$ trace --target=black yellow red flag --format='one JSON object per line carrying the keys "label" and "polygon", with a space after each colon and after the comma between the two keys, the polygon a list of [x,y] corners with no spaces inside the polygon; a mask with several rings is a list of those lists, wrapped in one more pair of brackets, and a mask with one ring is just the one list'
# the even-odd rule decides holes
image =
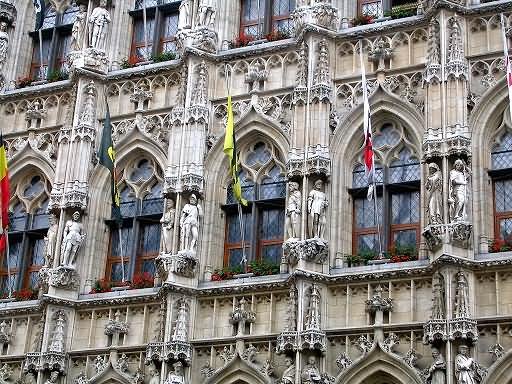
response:
{"label": "black yellow red flag", "polygon": [[9,205],[10,195],[8,169],[7,158],[6,154],[7,154],[6,148],[2,133],[0,133],[0,218],[1,216],[0,225],[0,254],[6,249],[6,244],[7,238],[6,233],[8,229],[9,221],[8,209]]}

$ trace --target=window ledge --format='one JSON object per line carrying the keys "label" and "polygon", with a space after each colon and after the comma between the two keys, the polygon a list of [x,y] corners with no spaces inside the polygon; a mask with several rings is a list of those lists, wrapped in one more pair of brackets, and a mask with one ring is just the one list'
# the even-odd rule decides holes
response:
{"label": "window ledge", "polygon": [[475,256],[475,260],[478,261],[488,261],[495,262],[501,260],[508,260],[512,259],[512,251],[506,251],[502,252],[493,252],[476,254]]}
{"label": "window ledge", "polygon": [[263,283],[276,282],[284,280],[290,275],[287,273],[285,274],[279,274],[260,276],[254,276],[240,277],[229,279],[217,281],[203,281],[199,283],[199,289],[210,288],[222,288],[235,286],[239,287],[245,285],[258,284]]}
{"label": "window ledge", "polygon": [[90,293],[84,294],[80,294],[79,297],[80,300],[103,299],[115,298],[121,296],[126,297],[147,295],[156,293],[159,289],[159,287],[155,287],[151,288],[136,289],[120,290],[116,290],[109,292],[96,293],[92,294]]}
{"label": "window ledge", "polygon": [[36,85],[30,85],[26,87],[21,88],[12,90],[6,90],[2,95],[1,93],[1,98],[6,97],[13,97],[27,93],[36,93],[34,94],[46,92],[50,90],[52,91],[56,89],[62,88],[66,88],[71,86],[71,80],[67,79],[67,80],[56,81],[52,82],[48,82]]}
{"label": "window ledge", "polygon": [[390,19],[384,18],[376,20],[372,23],[364,25],[360,25],[351,27],[338,31],[338,37],[350,37],[359,36],[361,32],[366,32],[373,33],[377,30],[392,29],[396,27],[401,27],[411,25],[417,26],[419,22],[426,20],[426,17],[423,15],[416,15],[397,19]]}
{"label": "window ledge", "polygon": [[5,300],[0,301],[0,310],[15,309],[19,309],[26,308],[35,307],[39,304],[39,300],[16,301],[12,301],[7,299]]}
{"label": "window ledge", "polygon": [[265,42],[259,43],[237,48],[232,48],[220,51],[219,50],[218,56],[221,58],[233,56],[246,56],[255,52],[262,50],[271,50],[275,48],[281,49],[296,44],[296,38],[292,37],[287,39]]}
{"label": "window ledge", "polygon": [[181,57],[173,60],[156,63],[150,63],[137,66],[130,68],[115,70],[109,72],[107,76],[108,79],[115,79],[120,78],[129,77],[133,75],[140,75],[150,71],[154,71],[158,70],[162,68],[167,68],[174,67],[178,66],[181,61]]}
{"label": "window ledge", "polygon": [[417,260],[402,262],[388,263],[378,264],[359,266],[349,267],[333,268],[329,271],[331,275],[337,275],[352,274],[356,272],[369,272],[373,271],[394,270],[398,270],[406,268],[428,266],[430,262],[428,259],[423,259],[421,260]]}

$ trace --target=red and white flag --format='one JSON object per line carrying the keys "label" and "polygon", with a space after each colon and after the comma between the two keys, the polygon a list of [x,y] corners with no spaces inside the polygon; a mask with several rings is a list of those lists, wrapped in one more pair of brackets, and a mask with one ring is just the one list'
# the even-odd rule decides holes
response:
{"label": "red and white flag", "polygon": [[506,74],[507,82],[509,97],[509,106],[512,119],[512,61],[509,52],[508,40],[506,34],[506,19],[502,13],[501,15],[502,33],[503,39],[504,55],[504,59],[507,73]]}
{"label": "red and white flag", "polygon": [[363,126],[364,130],[364,157],[365,169],[368,179],[368,198],[370,201],[373,197],[374,191],[374,178],[375,174],[374,157],[371,119],[371,115],[368,97],[367,82],[364,62],[362,41],[359,41],[360,49],[360,60],[362,83],[361,83],[363,95],[363,104],[364,122]]}

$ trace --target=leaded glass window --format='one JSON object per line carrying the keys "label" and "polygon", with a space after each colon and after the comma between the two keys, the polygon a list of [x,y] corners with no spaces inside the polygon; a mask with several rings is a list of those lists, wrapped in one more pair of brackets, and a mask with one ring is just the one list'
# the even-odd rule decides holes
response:
{"label": "leaded glass window", "polygon": [[293,28],[292,21],[290,17],[291,12],[295,9],[296,4],[295,0],[241,0],[240,35],[253,39],[258,39],[265,38],[275,40],[290,36]]}
{"label": "leaded glass window", "polygon": [[[286,195],[286,182],[283,164],[279,153],[273,145],[263,141],[259,141],[253,144],[242,147],[239,156],[241,166],[240,177],[243,197],[249,201],[248,207],[243,207],[244,237],[245,254],[248,260],[264,260],[277,264],[281,258],[284,233],[284,202]],[[225,245],[225,266],[239,267],[242,259],[242,240],[238,207],[230,184],[227,189],[227,195],[225,208],[226,216]]]}
{"label": "leaded glass window", "polygon": [[377,197],[377,212],[374,200],[369,201],[367,197],[368,185],[374,182],[366,173],[361,159],[353,168],[351,193],[353,197],[353,252],[379,252],[379,232],[383,251],[399,246],[417,249],[419,241],[420,203],[420,164],[418,158],[415,154],[405,131],[399,124],[387,123],[379,127],[374,134],[375,168],[375,193]]}
{"label": "leaded glass window", "polygon": [[[163,53],[177,53],[176,39],[176,35],[178,31],[178,20],[179,16],[178,9],[180,1],[165,0],[145,0],[137,0],[135,6],[135,10],[130,12],[133,18],[133,24],[132,45],[130,57],[130,64],[135,64],[138,62],[149,60]],[[146,37],[144,34],[144,5],[146,8]]]}
{"label": "leaded glass window", "polygon": [[[158,255],[160,247],[161,226],[160,221],[163,212],[164,200],[162,196],[162,188],[163,182],[160,169],[150,157],[143,157],[134,160],[126,166],[122,173],[123,177],[119,187],[120,192],[122,224],[119,230],[116,223],[111,222],[110,246],[106,274],[106,278],[115,284],[121,283],[123,278],[127,281],[131,281],[134,275],[146,272],[154,276],[155,271],[154,260]],[[120,233],[123,241],[119,242]]]}
{"label": "leaded glass window", "polygon": [[491,155],[491,161],[492,169],[490,172],[493,178],[494,192],[494,222],[495,242],[501,244],[494,247],[496,249],[500,249],[503,244],[508,247],[512,247],[512,132],[508,130],[500,136],[493,148]]}

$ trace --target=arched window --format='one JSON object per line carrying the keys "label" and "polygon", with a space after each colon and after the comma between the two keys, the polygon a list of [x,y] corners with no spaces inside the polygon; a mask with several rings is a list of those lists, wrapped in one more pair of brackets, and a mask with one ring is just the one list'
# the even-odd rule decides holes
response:
{"label": "arched window", "polygon": [[33,289],[35,298],[39,285],[38,271],[45,263],[45,245],[44,238],[49,226],[47,211],[49,184],[42,175],[32,175],[16,184],[16,189],[10,211],[9,232],[9,262],[4,256],[0,270],[0,288],[3,294],[8,293],[9,287],[14,291],[22,289]]}
{"label": "arched window", "polygon": [[[240,155],[242,170],[240,174],[243,196],[248,202],[248,206],[243,208],[244,230],[245,234],[244,239],[245,250],[248,261],[261,260],[277,264],[281,261],[284,230],[284,205],[286,193],[284,166],[277,150],[273,145],[263,141],[241,148]],[[237,268],[241,266],[242,254],[242,239],[237,202],[232,192],[232,188],[228,187],[225,209],[226,215],[225,243],[224,263],[226,267]]]}
{"label": "arched window", "polygon": [[[120,185],[121,211],[123,220],[121,229],[118,228],[116,223],[111,223],[111,234],[109,252],[106,271],[106,279],[115,284],[121,283],[123,276],[122,266],[124,265],[124,277],[126,281],[131,281],[135,275],[147,272],[154,276],[155,270],[154,260],[159,253],[161,229],[160,220],[163,210],[162,185],[163,181],[157,165],[150,159],[143,157],[135,160],[124,169],[122,181]],[[121,243],[118,241],[121,233]]]}
{"label": "arched window", "polygon": [[368,181],[362,162],[355,165],[352,176],[352,187],[350,191],[353,198],[353,253],[358,254],[365,254],[370,257],[379,253],[379,229],[384,252],[393,249],[407,248],[407,252],[416,254],[420,236],[420,164],[418,158],[414,153],[403,128],[397,124],[388,124],[381,126],[374,136],[375,162],[376,200],[369,201],[367,197]]}
{"label": "arched window", "polygon": [[492,150],[491,157],[491,163],[492,169],[489,173],[493,181],[494,203],[494,242],[490,251],[512,250],[512,131],[508,130],[499,137]]}
{"label": "arched window", "polygon": [[[78,11],[78,6],[71,6],[65,10],[62,14],[57,12],[53,6],[48,6],[46,12],[41,32],[42,40],[42,60],[40,56],[39,32],[31,32],[33,39],[33,51],[31,67],[29,78],[32,80],[61,80],[67,77],[68,70],[66,59],[67,55],[70,51],[71,35],[72,26],[76,18]],[[41,63],[44,72],[41,74]]]}

